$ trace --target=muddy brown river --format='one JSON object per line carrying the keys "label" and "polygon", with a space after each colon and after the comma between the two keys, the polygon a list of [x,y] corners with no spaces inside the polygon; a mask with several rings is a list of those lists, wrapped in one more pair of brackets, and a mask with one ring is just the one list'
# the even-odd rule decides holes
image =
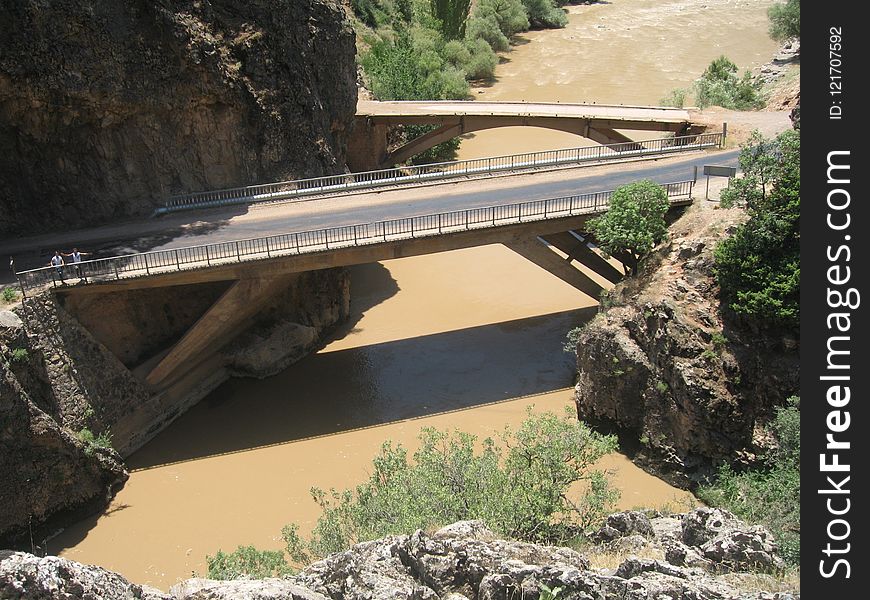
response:
{"label": "muddy brown river", "polygon": [[[67,529],[49,542],[49,552],[118,571],[133,581],[165,589],[194,573],[205,574],[205,555],[250,544],[263,548],[281,548],[280,529],[289,522],[298,522],[305,534],[319,515],[309,493],[310,486],[347,488],[366,478],[372,457],[386,438],[413,448],[420,427],[461,428],[483,437],[520,422],[527,408],[561,411],[570,404],[574,370],[572,357],[561,349],[565,332],[594,315],[596,302],[503,247],[491,246],[361,266],[352,270],[352,322],[319,351],[271,379],[228,381],[128,460],[132,476],[106,511]],[[613,0],[607,3],[569,7],[570,23],[564,30],[527,33],[498,68],[496,84],[475,90],[479,99],[654,104],[673,87],[687,87],[712,59],[724,53],[744,69],[768,61],[777,47],[767,36],[766,1],[732,0]],[[641,471],[618,453],[602,460],[622,492],[619,508],[642,506],[684,508],[696,502],[691,496]],[[478,134],[462,142],[462,158],[588,144],[581,138],[544,130],[507,128]]]}

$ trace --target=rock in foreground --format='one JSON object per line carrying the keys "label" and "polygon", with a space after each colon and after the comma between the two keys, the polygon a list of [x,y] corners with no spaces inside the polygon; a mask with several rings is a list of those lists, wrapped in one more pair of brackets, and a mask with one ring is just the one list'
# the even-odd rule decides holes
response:
{"label": "rock in foreground", "polygon": [[[615,569],[591,569],[587,558],[574,550],[499,539],[480,522],[458,522],[429,535],[421,531],[360,544],[311,565],[295,577],[280,579],[219,581],[192,578],[173,587],[168,594],[131,583],[115,573],[55,557],[40,558],[24,553],[0,553],[0,597],[5,599],[76,598],[167,600],[281,599],[302,600],[485,600],[538,599],[544,587],[561,588],[560,600],[649,600],[667,597],[674,600],[791,600],[794,595],[737,588],[719,573],[752,565],[771,569],[781,564],[766,529],[746,525],[724,510],[701,508],[685,515],[651,518],[635,511],[614,516],[607,532],[598,537],[611,545],[642,530],[645,543],[681,563],[629,556]],[[618,529],[620,523],[633,523],[632,528]]]}

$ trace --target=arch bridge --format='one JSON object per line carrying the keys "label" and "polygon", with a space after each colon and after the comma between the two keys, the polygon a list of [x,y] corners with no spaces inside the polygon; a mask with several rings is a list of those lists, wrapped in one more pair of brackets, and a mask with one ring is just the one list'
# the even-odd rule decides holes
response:
{"label": "arch bridge", "polygon": [[[617,130],[666,132],[681,136],[703,132],[704,127],[694,123],[691,110],[678,108],[612,105],[508,102],[452,101],[394,101],[390,102],[359,100],[354,127],[348,146],[348,163],[354,171],[388,167],[403,161],[438,144],[467,133],[500,127],[523,126],[546,128],[578,135],[602,144],[626,143],[635,141]],[[434,129],[389,152],[387,148],[387,129],[397,125],[432,125]]]}

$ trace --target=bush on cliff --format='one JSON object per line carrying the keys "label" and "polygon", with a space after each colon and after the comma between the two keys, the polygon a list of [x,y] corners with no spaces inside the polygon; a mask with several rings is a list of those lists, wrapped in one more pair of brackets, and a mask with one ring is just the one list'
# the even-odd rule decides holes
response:
{"label": "bush on cliff", "polygon": [[737,314],[751,319],[758,324],[789,328],[798,332],[800,306],[800,131],[791,130],[781,134],[774,140],[766,140],[756,132],[741,151],[740,160],[742,176],[732,181],[722,193],[722,206],[744,206],[749,214],[749,220],[739,227],[732,236],[722,241],[715,250],[715,272],[723,303]]}
{"label": "bush on cliff", "polygon": [[[406,449],[387,441],[374,459],[370,479],[353,490],[344,491],[312,489],[312,495],[323,511],[308,541],[301,539],[296,525],[288,525],[282,531],[290,556],[301,563],[343,550],[360,541],[375,539],[392,534],[409,534],[418,529],[430,530],[459,520],[480,519],[496,532],[515,538],[546,543],[563,542],[598,522],[618,497],[602,471],[589,469],[596,460],[616,447],[615,438],[595,433],[567,412],[562,418],[550,412],[529,417],[515,433],[506,428],[501,435],[502,445],[488,438],[479,444],[472,434],[423,429],[420,436],[421,444],[410,462]],[[568,492],[571,485],[579,482],[585,485],[585,493]]]}
{"label": "bush on cliff", "polygon": [[618,258],[623,262],[626,274],[635,274],[639,261],[651,251],[654,246],[664,238],[667,232],[667,226],[664,216],[670,205],[667,193],[661,186],[651,181],[645,180],[619,187],[612,194],[607,212],[589,221],[588,227],[595,236],[598,244],[605,252]]}
{"label": "bush on cliff", "polygon": [[698,488],[697,496],[709,505],[722,507],[747,520],[767,526],[776,536],[781,556],[790,564],[798,564],[800,557],[800,418],[799,397],[789,399],[789,405],[778,410],[771,427],[779,447],[768,456],[764,468],[737,474],[729,465],[723,466],[712,484]]}

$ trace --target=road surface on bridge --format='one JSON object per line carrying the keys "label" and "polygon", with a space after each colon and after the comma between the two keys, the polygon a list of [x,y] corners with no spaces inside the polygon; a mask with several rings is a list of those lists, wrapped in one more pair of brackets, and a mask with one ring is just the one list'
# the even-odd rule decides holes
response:
{"label": "road surface on bridge", "polygon": [[[444,183],[408,189],[396,189],[280,203],[232,207],[177,213],[158,218],[132,221],[92,228],[0,242],[0,255],[14,255],[18,271],[45,266],[56,248],[64,251],[74,246],[92,253],[92,258],[104,258],[127,253],[176,248],[363,223],[413,216],[609,190],[645,178],[661,183],[691,179],[694,166],[709,164],[737,166],[738,150],[712,153],[699,153],[688,159],[684,157],[624,164],[615,171],[612,165],[593,167],[562,169],[541,173],[491,177]],[[6,272],[2,281],[12,281],[12,273]]]}

